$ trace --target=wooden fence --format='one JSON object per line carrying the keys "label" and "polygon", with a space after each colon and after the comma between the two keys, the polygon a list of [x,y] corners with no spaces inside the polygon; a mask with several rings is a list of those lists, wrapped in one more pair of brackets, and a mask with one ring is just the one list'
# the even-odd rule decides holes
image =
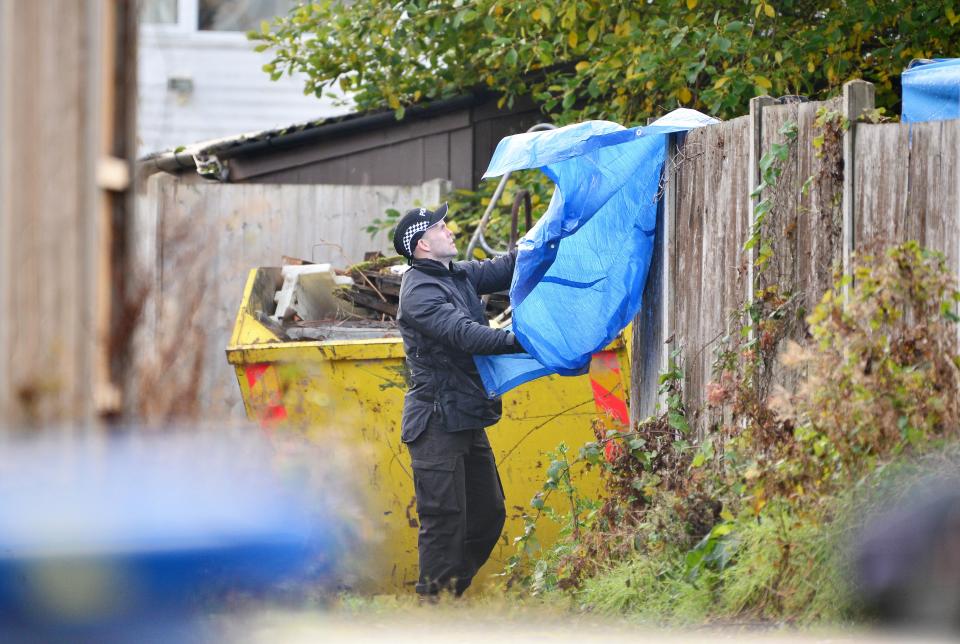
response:
{"label": "wooden fence", "polygon": [[186,183],[169,174],[156,174],[144,181],[137,198],[132,271],[144,297],[132,372],[138,375],[129,415],[152,422],[182,419],[237,420],[245,417],[235,377],[224,355],[249,271],[259,266],[279,266],[284,255],[345,267],[363,260],[364,251],[395,252],[384,231],[373,238],[364,229],[389,209],[438,204],[450,189],[450,182],[440,179],[413,186],[382,186]]}
{"label": "wooden fence", "polygon": [[[804,318],[832,283],[834,270],[847,268],[852,253],[879,240],[891,244],[913,239],[945,254],[951,271],[960,275],[960,120],[914,124],[856,122],[874,104],[871,84],[855,80],[845,85],[842,96],[825,102],[778,104],[768,97],[753,98],[749,115],[673,138],[667,166],[654,260],[644,295],[644,307],[634,324],[635,361],[632,370],[631,410],[635,421],[654,413],[663,402],[657,392],[657,375],[665,370],[672,351],[677,350],[684,375],[684,402],[689,420],[701,437],[722,419],[705,403],[707,385],[714,377],[714,361],[727,336],[740,331],[732,313],[755,300],[761,290],[773,287],[792,294],[787,310],[787,338],[802,339],[807,331]],[[754,198],[750,196],[760,180],[760,160],[773,144],[789,142],[782,130],[788,122],[797,128],[777,184]],[[850,128],[836,137],[815,141],[825,130],[815,122],[820,107],[851,120]],[[758,200],[769,197],[777,204],[760,226],[760,241],[747,251]],[[790,377],[772,365],[765,385],[790,384]],[[755,266],[760,250],[770,256],[760,272]]]}
{"label": "wooden fence", "polygon": [[40,2],[0,1],[0,348],[0,430],[55,427],[70,431],[116,416],[122,400],[122,339],[117,331],[123,306],[119,264],[123,262],[128,203],[129,165],[135,146],[134,130],[137,4],[131,0],[44,0]]}

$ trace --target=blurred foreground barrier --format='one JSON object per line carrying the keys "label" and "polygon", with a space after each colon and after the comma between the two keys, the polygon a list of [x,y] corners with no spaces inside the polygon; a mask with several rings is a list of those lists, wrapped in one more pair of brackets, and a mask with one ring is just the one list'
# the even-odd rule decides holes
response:
{"label": "blurred foreground barrier", "polygon": [[252,593],[267,599],[280,582],[322,583],[331,572],[338,549],[332,536],[335,531],[325,509],[309,498],[308,489],[280,475],[274,449],[261,438],[222,431],[215,434],[169,434],[147,437],[68,439],[10,442],[0,452],[0,636],[5,641],[104,641],[117,638],[135,642],[146,636],[162,641],[192,639],[199,627],[198,617],[223,606],[225,599]]}

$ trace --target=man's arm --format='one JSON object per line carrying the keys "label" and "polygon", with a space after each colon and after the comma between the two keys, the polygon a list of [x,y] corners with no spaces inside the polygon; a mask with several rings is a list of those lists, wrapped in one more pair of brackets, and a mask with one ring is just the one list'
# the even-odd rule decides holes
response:
{"label": "man's arm", "polygon": [[483,261],[473,260],[459,263],[463,268],[469,272],[471,279],[476,286],[477,292],[482,295],[506,290],[510,287],[517,257],[517,249],[515,248],[506,255]]}
{"label": "man's arm", "polygon": [[403,320],[425,335],[450,347],[472,354],[499,354],[523,352],[524,350],[511,332],[500,329],[494,329],[474,321],[447,300],[441,288],[431,284],[420,284],[404,295],[401,307],[401,316]]}

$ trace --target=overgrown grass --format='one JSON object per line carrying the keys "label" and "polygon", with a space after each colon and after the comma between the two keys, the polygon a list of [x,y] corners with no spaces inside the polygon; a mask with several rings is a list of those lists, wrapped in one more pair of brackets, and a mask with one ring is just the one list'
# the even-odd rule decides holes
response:
{"label": "overgrown grass", "polygon": [[844,581],[847,569],[845,549],[834,532],[811,520],[798,519],[785,512],[775,514],[768,510],[759,519],[740,522],[727,538],[736,549],[736,559],[722,570],[705,569],[694,576],[688,568],[686,553],[676,548],[654,553],[638,553],[625,561],[612,565],[586,581],[576,596],[581,609],[613,615],[628,614],[657,624],[680,625],[738,620],[800,623],[845,622],[856,613]]}
{"label": "overgrown grass", "polygon": [[693,582],[684,577],[683,553],[677,550],[655,554],[639,554],[623,562],[614,565],[586,580],[577,597],[580,608],[609,615],[628,614],[642,620],[658,624],[695,623],[708,619],[715,601],[716,573],[711,573]]}

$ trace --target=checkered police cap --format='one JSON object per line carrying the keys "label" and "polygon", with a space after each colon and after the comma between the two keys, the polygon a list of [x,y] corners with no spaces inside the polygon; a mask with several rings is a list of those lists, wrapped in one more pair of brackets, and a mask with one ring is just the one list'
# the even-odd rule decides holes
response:
{"label": "checkered police cap", "polygon": [[443,220],[447,212],[446,202],[434,211],[430,211],[425,208],[419,208],[410,210],[402,217],[395,230],[393,238],[393,243],[396,251],[409,259],[413,259],[413,252],[420,238],[427,229]]}

